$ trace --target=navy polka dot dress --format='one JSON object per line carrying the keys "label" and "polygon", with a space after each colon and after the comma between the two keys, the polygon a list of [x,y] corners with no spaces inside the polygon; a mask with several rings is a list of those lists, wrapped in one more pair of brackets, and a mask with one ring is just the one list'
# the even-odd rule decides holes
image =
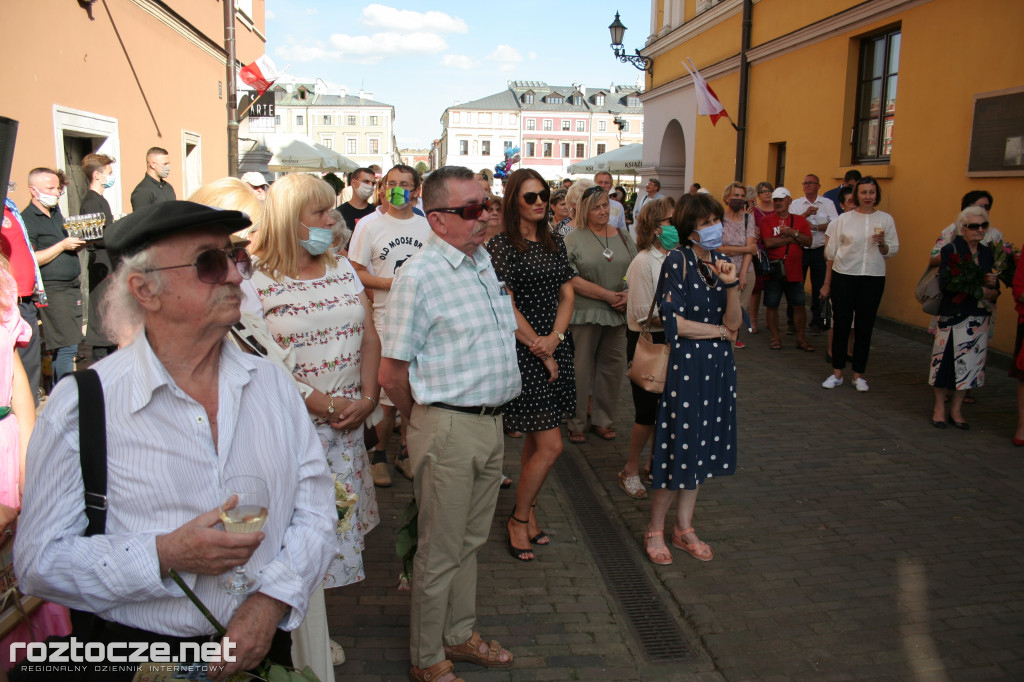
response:
{"label": "navy polka dot dress", "polygon": [[[712,476],[730,475],[735,471],[737,450],[736,427],[736,373],[731,343],[713,339],[680,339],[675,314],[692,321],[716,325],[721,324],[726,309],[727,293],[712,272],[708,285],[698,271],[696,256],[690,248],[684,247],[669,253],[663,265],[660,286],[662,320],[670,348],[670,357],[665,390],[658,410],[652,470],[654,488],[676,490],[680,488],[693,489]],[[716,261],[724,258],[713,253]]]}

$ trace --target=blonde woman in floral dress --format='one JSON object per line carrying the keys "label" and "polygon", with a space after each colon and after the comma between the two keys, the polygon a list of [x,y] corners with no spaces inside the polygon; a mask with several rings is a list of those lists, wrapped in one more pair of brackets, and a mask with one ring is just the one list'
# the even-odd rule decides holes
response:
{"label": "blonde woman in floral dress", "polygon": [[333,240],[328,213],[335,203],[331,186],[313,175],[293,174],[278,180],[267,194],[263,224],[250,245],[256,266],[251,282],[259,298],[268,329],[280,346],[293,348],[296,365],[293,371],[323,446],[331,470],[349,498],[355,495],[355,516],[339,525],[339,553],[324,579],[325,588],[338,587],[360,581],[365,577],[362,558],[364,535],[380,522],[363,436],[363,424],[375,409],[380,395],[377,377],[380,355],[380,341],[372,321],[368,299],[349,261],[327,249]]}

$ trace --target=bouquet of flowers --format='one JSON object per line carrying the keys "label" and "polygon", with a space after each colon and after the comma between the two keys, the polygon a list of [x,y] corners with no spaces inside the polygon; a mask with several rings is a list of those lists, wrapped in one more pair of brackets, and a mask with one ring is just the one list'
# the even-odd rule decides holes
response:
{"label": "bouquet of flowers", "polygon": [[997,274],[999,280],[1008,287],[1011,287],[1016,268],[1017,260],[1020,255],[1020,251],[1014,248],[1011,243],[1004,241],[994,241],[990,244],[994,257],[994,261],[993,272]]}
{"label": "bouquet of flowers", "polygon": [[955,252],[950,255],[948,263],[951,277],[945,288],[945,292],[953,294],[952,303],[960,303],[969,296],[977,300],[981,300],[983,296],[984,274],[973,258],[964,258]]}
{"label": "bouquet of flowers", "polygon": [[349,492],[335,473],[334,485],[335,489],[337,516],[338,514],[337,532],[343,534],[347,533],[352,527],[352,513],[358,500],[358,495]]}

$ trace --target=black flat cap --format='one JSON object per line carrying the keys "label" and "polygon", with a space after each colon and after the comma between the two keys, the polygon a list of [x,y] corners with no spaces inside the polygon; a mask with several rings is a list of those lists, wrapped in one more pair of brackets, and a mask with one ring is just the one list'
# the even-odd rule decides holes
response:
{"label": "black flat cap", "polygon": [[189,230],[206,227],[212,231],[228,234],[252,225],[250,218],[241,211],[219,209],[192,202],[179,200],[155,204],[136,211],[112,224],[104,233],[104,244],[115,260],[133,255],[164,238]]}

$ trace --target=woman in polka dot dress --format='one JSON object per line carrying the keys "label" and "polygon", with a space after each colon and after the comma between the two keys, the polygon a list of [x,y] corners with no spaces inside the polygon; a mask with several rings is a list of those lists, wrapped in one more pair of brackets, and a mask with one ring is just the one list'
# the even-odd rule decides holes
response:
{"label": "woman in polka dot dress", "polygon": [[652,563],[669,564],[673,558],[664,541],[664,521],[674,497],[678,506],[670,544],[705,562],[713,559],[713,552],[707,544],[699,540],[691,525],[700,484],[710,477],[733,474],[736,463],[736,375],[732,345],[742,321],[736,268],[729,259],[714,252],[722,243],[723,206],[708,194],[699,194],[678,206],[673,216],[682,247],[669,253],[663,266],[659,291],[662,317],[670,354],[666,385],[658,413],[652,469],[654,494],[651,519],[645,536],[646,550]]}
{"label": "woman in polka dot dress", "polygon": [[539,527],[534,507],[540,490],[563,447],[560,425],[563,415],[574,411],[576,404],[573,342],[568,330],[573,309],[574,291],[570,281],[575,275],[570,267],[562,237],[552,234],[547,218],[550,190],[540,174],[531,169],[519,169],[512,174],[507,185],[503,210],[504,231],[487,243],[496,274],[512,298],[518,325],[516,332],[518,362],[522,377],[523,392],[505,407],[505,428],[526,433],[522,454],[522,468],[514,507],[507,523],[510,554],[521,562],[534,559],[532,544],[547,545],[551,540]]}

